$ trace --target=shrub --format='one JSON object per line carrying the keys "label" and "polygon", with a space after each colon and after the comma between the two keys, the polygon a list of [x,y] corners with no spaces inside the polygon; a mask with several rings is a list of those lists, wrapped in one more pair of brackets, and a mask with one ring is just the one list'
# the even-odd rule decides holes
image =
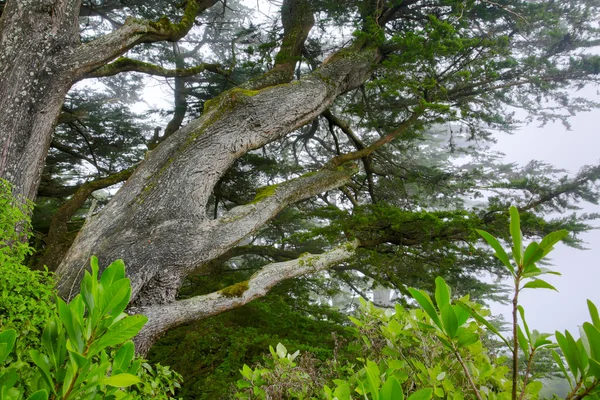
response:
{"label": "shrub", "polygon": [[[397,305],[394,312],[383,311],[363,301],[360,313],[357,318],[349,317],[353,323],[351,330],[355,338],[348,347],[355,359],[344,364],[335,362],[324,365],[333,376],[323,388],[309,393],[293,389],[303,384],[286,385],[286,380],[303,381],[307,388],[315,383],[310,373],[304,373],[293,361],[296,354],[292,356],[278,346],[278,351],[271,351],[273,362],[266,367],[244,367],[236,396],[245,399],[316,399],[339,400],[361,399],[372,400],[402,400],[406,395],[409,400],[476,398],[495,400],[537,399],[543,383],[533,380],[532,367],[538,354],[551,351],[552,357],[569,383],[571,389],[566,399],[598,399],[600,395],[600,319],[596,306],[588,300],[591,322],[584,322],[578,341],[568,332],[555,332],[556,343],[549,339],[552,335],[529,329],[523,308],[518,305],[518,296],[524,290],[544,288],[555,289],[538,277],[553,272],[536,266],[553,249],[554,245],[567,235],[566,231],[552,232],[539,243],[532,242],[524,249],[518,211],[512,206],[510,228],[512,239],[512,260],[496,238],[484,231],[477,231],[492,247],[514,280],[513,338],[507,339],[485,318],[489,313],[467,297],[452,299],[451,291],[442,278],[438,277],[433,298],[423,290],[408,289],[420,308],[407,310]],[[504,353],[497,357],[486,349],[481,340],[486,333],[494,334],[506,345]],[[519,371],[519,356],[526,358],[525,370]],[[272,387],[281,388],[273,398],[268,391]]]}
{"label": "shrub", "polygon": [[129,316],[123,312],[129,301],[131,293],[130,281],[125,276],[124,263],[119,260],[109,265],[98,280],[98,261],[94,256],[91,261],[92,273],[86,272],[78,295],[68,304],[56,296],[51,275],[47,272],[32,271],[21,264],[31,249],[27,243],[30,227],[28,222],[29,204],[20,202],[12,197],[10,186],[6,181],[0,180],[0,331],[0,399],[19,400],[27,396],[29,400],[58,399],[171,399],[181,380],[181,376],[168,368],[158,365],[153,368],[134,356],[134,345],[131,340],[148,320],[142,315]]}

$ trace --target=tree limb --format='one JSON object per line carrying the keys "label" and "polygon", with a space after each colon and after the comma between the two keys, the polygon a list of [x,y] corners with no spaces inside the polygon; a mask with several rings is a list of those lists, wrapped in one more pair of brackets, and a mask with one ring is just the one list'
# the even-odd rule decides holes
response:
{"label": "tree limb", "polygon": [[219,64],[203,63],[194,67],[184,68],[169,69],[153,64],[125,57],[121,57],[111,63],[102,66],[84,75],[80,79],[96,78],[101,77],[113,76],[120,73],[127,72],[137,72],[156,76],[167,77],[187,77],[196,75],[206,71],[222,74],[224,73],[221,69]]}
{"label": "tree limb", "polygon": [[103,66],[111,60],[123,54],[136,45],[142,43],[149,43],[161,41],[175,42],[184,37],[193,26],[196,16],[216,4],[218,0],[187,0],[185,6],[184,13],[179,23],[173,23],[166,16],[155,22],[129,18],[122,27],[97,39],[79,46],[74,53],[66,55],[64,62],[73,66],[74,80],[79,80],[87,74]]}
{"label": "tree limb", "polygon": [[128,179],[136,168],[131,167],[118,173],[99,179],[85,183],[78,188],[70,199],[65,202],[56,212],[52,218],[48,234],[45,239],[46,247],[43,255],[36,265],[34,269],[41,269],[46,265],[50,271],[55,271],[60,262],[68,250],[73,239],[68,237],[68,224],[73,216],[83,205],[88,198],[94,191],[111,186]]}
{"label": "tree limb", "polygon": [[268,293],[270,289],[278,283],[288,279],[325,270],[353,256],[355,250],[359,244],[358,240],[344,244],[332,250],[319,255],[306,254],[294,260],[266,265],[259,270],[247,281],[238,283],[217,292],[165,304],[130,308],[129,312],[142,314],[148,317],[149,321],[136,338],[136,351],[141,354],[146,354],[151,344],[168,329],[188,322],[200,320],[241,306]]}

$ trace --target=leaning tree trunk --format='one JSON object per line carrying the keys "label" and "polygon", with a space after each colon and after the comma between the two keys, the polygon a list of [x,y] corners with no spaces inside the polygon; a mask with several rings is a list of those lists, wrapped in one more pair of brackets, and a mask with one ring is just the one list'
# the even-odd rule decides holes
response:
{"label": "leaning tree trunk", "polygon": [[[90,256],[96,254],[104,266],[116,259],[124,259],[132,284],[132,304],[152,316],[162,315],[164,307],[181,310],[175,296],[184,278],[198,266],[220,256],[261,227],[289,204],[345,184],[358,169],[352,162],[339,166],[334,162],[320,170],[263,190],[252,203],[237,207],[216,220],[206,217],[206,207],[215,185],[236,159],[248,152],[280,138],[314,119],[330,106],[338,95],[362,84],[372,72],[372,67],[379,57],[377,49],[356,47],[333,57],[314,73],[298,81],[254,90],[236,88],[224,93],[208,103],[202,116],[170,136],[152,152],[96,219],[87,224],[79,234],[66,258],[58,269],[60,295],[68,299],[75,295]],[[173,318],[150,319],[147,330],[153,332],[138,340],[139,349],[147,349],[160,333],[183,321],[195,318],[191,310],[185,317],[169,312]]]}
{"label": "leaning tree trunk", "polygon": [[14,185],[14,194],[30,199],[34,199],[52,137],[53,126],[62,106],[64,98],[72,83],[74,74],[73,68],[66,68],[61,62],[69,51],[77,46],[79,41],[78,20],[78,2],[65,0],[38,0],[34,1],[9,1],[4,8],[0,22],[0,111],[0,177],[5,178]]}
{"label": "leaning tree trunk", "polygon": [[181,22],[175,23],[162,21],[157,23],[135,19],[127,20],[123,26],[115,31],[83,45],[79,39],[79,26],[80,0],[8,0],[3,9],[0,19],[0,111],[0,178],[6,179],[14,185],[14,194],[33,200],[36,195],[45,160],[52,138],[54,125],[59,114],[66,94],[74,82],[102,67],[139,43],[163,41],[177,41],[192,28],[196,15],[215,4],[217,0],[187,0]]}

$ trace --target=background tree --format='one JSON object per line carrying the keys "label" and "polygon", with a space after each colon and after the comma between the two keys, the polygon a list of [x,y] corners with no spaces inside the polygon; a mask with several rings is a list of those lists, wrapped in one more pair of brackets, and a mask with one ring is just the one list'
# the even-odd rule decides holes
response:
{"label": "background tree", "polygon": [[[598,43],[596,2],[545,3],[524,1],[348,1],[344,2],[285,0],[279,8],[258,6],[265,17],[251,19],[249,10],[233,4],[202,0],[141,2],[61,0],[21,2],[5,1],[0,19],[0,130],[0,174],[15,184],[16,192],[33,199],[38,191],[59,200],[45,209],[57,208],[41,247],[49,250],[36,263],[58,266],[60,294],[72,298],[91,254],[98,254],[102,264],[123,257],[133,286],[131,311],[145,313],[150,320],[137,340],[141,353],[166,329],[246,304],[283,280],[335,267],[332,274],[360,292],[355,279],[365,277],[400,289],[425,282],[423,275],[442,274],[458,291],[479,288],[479,294],[490,289],[473,279],[473,272],[495,269],[471,232],[478,227],[503,237],[508,201],[519,205],[527,235],[536,236],[566,226],[574,233],[570,243],[577,245],[576,233],[590,228],[585,222],[595,214],[548,219],[548,211],[568,211],[576,200],[596,201],[598,167],[586,167],[576,177],[562,177],[559,172],[532,167],[520,173],[485,156],[485,149],[473,145],[490,140],[491,130],[512,130],[518,122],[511,112],[516,106],[538,121],[565,120],[573,112],[592,109],[596,103],[570,95],[571,89],[596,81],[600,59],[589,50]],[[126,105],[141,83],[137,73],[171,78],[175,93],[171,124],[155,115],[138,118]],[[248,279],[213,292],[177,300],[177,294],[189,275],[242,267],[254,256],[263,261]],[[95,217],[88,218],[72,244],[74,233],[83,223],[82,208],[93,191],[128,179],[125,185]],[[64,98],[74,83],[97,78],[103,87],[96,93],[77,94],[86,82],[80,83]],[[64,170],[78,164],[76,176],[66,177]]]}

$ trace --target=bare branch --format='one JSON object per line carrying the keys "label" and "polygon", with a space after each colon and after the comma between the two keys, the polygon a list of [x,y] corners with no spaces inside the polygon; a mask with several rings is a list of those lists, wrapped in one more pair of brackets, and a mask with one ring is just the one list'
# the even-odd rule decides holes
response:
{"label": "bare branch", "polygon": [[153,343],[158,337],[168,329],[185,323],[206,318],[241,306],[268,293],[270,289],[278,283],[288,279],[325,270],[353,256],[359,242],[355,240],[320,255],[305,254],[299,258],[290,261],[268,264],[255,273],[248,281],[238,283],[220,291],[162,305],[155,305],[147,307],[132,307],[129,312],[144,314],[150,319],[136,339],[137,344],[136,351],[141,354],[145,354],[149,348],[149,344]]}
{"label": "bare branch", "polygon": [[125,57],[120,57],[112,63],[102,66],[84,75],[80,79],[96,78],[101,77],[113,76],[120,73],[127,72],[137,72],[156,76],[167,77],[187,77],[197,75],[205,71],[223,74],[220,64],[203,63],[197,66],[188,68],[183,68],[169,69],[149,63]]}
{"label": "bare branch", "polygon": [[166,16],[155,22],[143,20],[128,19],[122,27],[110,33],[88,43],[82,44],[73,54],[69,54],[64,58],[65,65],[73,65],[75,80],[79,80],[83,76],[101,67],[113,59],[123,54],[136,45],[142,43],[149,43],[161,41],[168,41],[175,42],[184,37],[193,26],[196,16],[215,4],[218,0],[187,0],[183,16],[178,23],[173,23]]}

